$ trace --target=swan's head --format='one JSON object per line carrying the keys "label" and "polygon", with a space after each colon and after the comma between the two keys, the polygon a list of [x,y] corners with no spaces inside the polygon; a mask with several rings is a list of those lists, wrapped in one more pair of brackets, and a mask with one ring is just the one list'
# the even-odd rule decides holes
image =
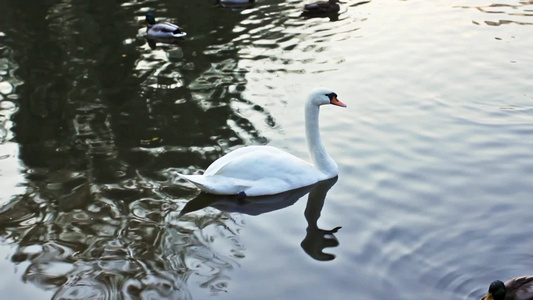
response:
{"label": "swan's head", "polygon": [[337,94],[334,92],[328,89],[322,88],[318,88],[313,90],[309,96],[308,101],[308,102],[313,104],[317,106],[328,104],[332,104],[337,106],[346,107],[346,105],[337,98]]}

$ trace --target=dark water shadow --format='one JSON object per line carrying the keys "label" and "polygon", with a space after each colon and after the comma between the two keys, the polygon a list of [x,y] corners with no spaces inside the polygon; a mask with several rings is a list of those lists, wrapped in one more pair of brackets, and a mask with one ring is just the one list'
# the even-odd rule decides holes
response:
{"label": "dark water shadow", "polygon": [[[7,48],[0,44],[0,61],[8,61],[20,83],[13,82],[13,140],[17,145],[22,178],[19,190],[0,206],[0,240],[14,249],[6,260],[21,270],[18,280],[55,293],[53,299],[137,299],[142,298],[191,299],[189,287],[198,285],[213,294],[226,291],[231,274],[244,254],[238,235],[238,218],[223,212],[210,212],[180,221],[174,214],[189,196],[186,191],[173,188],[165,169],[177,166],[203,166],[236,145],[266,143],[265,139],[249,120],[241,116],[230,104],[238,101],[259,114],[269,114],[241,97],[246,85],[246,70],[238,69],[238,48],[225,46],[233,39],[232,28],[247,16],[231,13],[217,23],[211,22],[222,10],[203,3],[188,8],[189,14],[180,19],[189,26],[196,37],[174,45],[158,45],[157,50],[149,49],[143,37],[135,34],[146,30],[133,20],[145,3],[123,6],[117,2],[103,3],[48,1],[27,5],[19,1],[5,1],[10,4],[0,23]],[[184,11],[187,3],[171,1],[154,3],[162,11]],[[215,242],[227,244],[227,254],[213,246]]]}
{"label": "dark water shadow", "polygon": [[[340,14],[342,14],[346,11],[341,8],[341,10],[337,12],[324,12],[306,11],[304,10],[299,16],[305,19],[322,18],[329,18],[330,22],[339,21]],[[354,3],[348,6],[344,1],[339,3],[341,3],[341,5],[345,5],[349,7],[354,8],[358,6],[370,3],[372,1],[363,1]]]}
{"label": "dark water shadow", "polygon": [[327,193],[337,181],[337,177],[311,185],[297,189],[274,195],[254,197],[247,197],[243,199],[239,199],[236,195],[216,195],[201,193],[195,198],[190,201],[184,206],[179,215],[180,217],[195,211],[203,209],[207,207],[212,207],[225,212],[236,212],[255,216],[285,208],[292,205],[308,193],[309,195],[306,208],[304,214],[308,224],[305,239],[300,243],[304,251],[315,260],[326,261],[335,259],[335,255],[323,252],[325,248],[332,247],[336,247],[340,244],[334,234],[342,227],[338,226],[330,230],[325,230],[318,227],[317,222],[320,217]]}
{"label": "dark water shadow", "polygon": [[[157,294],[166,299],[190,299],[189,286],[197,285],[213,294],[226,291],[231,273],[245,253],[238,237],[239,215],[206,209],[199,215],[178,217],[179,211],[192,194],[173,185],[170,170],[174,168],[202,169],[232,148],[246,144],[265,144],[267,140],[249,119],[240,112],[246,110],[262,117],[268,126],[276,127],[275,121],[266,109],[241,96],[247,85],[247,70],[239,67],[239,50],[264,37],[260,34],[244,41],[236,39],[242,34],[233,30],[235,26],[251,16],[216,7],[206,2],[157,1],[149,4],[151,10],[166,12],[166,17],[180,18],[178,23],[187,25],[188,37],[178,44],[157,44],[156,49],[148,48],[144,37],[145,27],[135,22],[135,18],[143,18],[147,3],[81,2],[46,1],[32,4],[7,0],[8,6],[0,23],[6,48],[0,44],[0,60],[9,62],[13,83],[13,140],[17,145],[22,178],[20,188],[0,209],[0,236],[3,244],[14,248],[8,260],[21,270],[21,281],[55,292],[54,299],[110,299],[137,298]],[[259,214],[289,206],[309,191],[303,193],[249,209]],[[312,213],[309,220],[310,236],[301,246],[310,254],[322,242]],[[271,4],[256,12],[259,18],[274,16],[262,22],[281,24],[289,17],[276,15],[284,1],[275,0],[281,6],[272,11]],[[264,23],[247,22],[247,31],[254,31]],[[227,254],[216,248],[217,243],[229,243]],[[325,200],[309,200],[308,206],[317,207]],[[273,32],[273,38],[284,39],[284,34]]]}
{"label": "dark water shadow", "polygon": [[339,19],[339,15],[341,15],[337,12],[331,12],[327,13],[321,12],[305,12],[305,11],[301,13],[300,17],[305,18],[303,19],[323,18],[330,18],[328,19],[332,22],[340,20]]}
{"label": "dark water shadow", "polygon": [[178,45],[184,41],[186,39],[184,38],[164,38],[166,37],[156,38],[147,37],[145,38],[147,43],[152,50],[155,50],[157,47],[157,43],[173,45]]}

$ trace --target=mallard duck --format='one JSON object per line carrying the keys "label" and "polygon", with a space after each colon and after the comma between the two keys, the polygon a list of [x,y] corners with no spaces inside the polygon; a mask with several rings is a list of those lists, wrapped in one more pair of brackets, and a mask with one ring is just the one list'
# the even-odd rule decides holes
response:
{"label": "mallard duck", "polygon": [[186,36],[186,32],[183,32],[180,27],[174,24],[167,22],[156,23],[155,16],[151,13],[147,13],[146,16],[147,30],[147,34],[148,38],[157,39],[155,40],[161,39],[178,38]]}
{"label": "mallard duck", "polygon": [[177,174],[181,177],[191,182],[206,193],[224,195],[238,195],[242,198],[248,196],[259,196],[276,194],[310,185],[320,181],[338,176],[338,168],[335,162],[327,153],[321,141],[319,130],[319,109],[321,105],[332,104],[337,106],[346,107],[346,105],[337,99],[337,94],[330,90],[320,88],[312,91],[305,105],[305,126],[308,149],[314,165],[277,148],[269,146],[250,146],[237,149],[223,156],[212,163],[206,170],[203,175],[189,175]]}
{"label": "mallard duck", "polygon": [[309,14],[322,14],[335,13],[339,12],[340,8],[339,4],[337,4],[341,2],[338,0],[330,0],[326,1],[320,1],[304,5],[304,13]]}
{"label": "mallard duck", "polygon": [[497,280],[491,283],[487,295],[481,299],[484,300],[533,300],[533,276],[524,276],[520,277],[513,278],[504,283],[501,281]]}

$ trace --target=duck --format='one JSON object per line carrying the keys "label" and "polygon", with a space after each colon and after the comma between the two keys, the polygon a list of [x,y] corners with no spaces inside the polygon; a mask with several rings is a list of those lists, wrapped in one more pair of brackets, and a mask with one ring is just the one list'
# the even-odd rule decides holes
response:
{"label": "duck", "polygon": [[304,13],[307,14],[322,14],[335,13],[339,12],[340,8],[339,4],[337,4],[341,2],[338,0],[330,0],[326,1],[318,1],[313,3],[307,4],[304,7]]}
{"label": "duck", "polygon": [[330,179],[338,176],[338,167],[334,160],[327,153],[322,143],[319,128],[319,111],[321,105],[332,105],[342,107],[348,107],[339,100],[336,93],[326,88],[318,88],[311,91],[305,104],[305,130],[308,149],[313,164],[277,148],[266,145],[255,145],[243,147],[232,151],[214,161],[205,171],[202,175],[187,175],[178,173],[178,177],[185,179],[195,185],[202,191],[209,194],[226,195],[238,195],[242,198],[247,197],[272,195],[314,184],[320,181]]}
{"label": "duck", "polygon": [[533,300],[533,276],[522,276],[520,277],[516,277],[509,280],[504,283],[499,280],[493,281],[490,285],[486,296],[480,300]]}
{"label": "duck", "polygon": [[147,25],[147,34],[148,38],[155,39],[155,40],[166,39],[180,38],[185,36],[188,34],[180,29],[182,28],[177,25],[167,22],[156,23],[155,16],[151,13],[147,13],[145,17]]}

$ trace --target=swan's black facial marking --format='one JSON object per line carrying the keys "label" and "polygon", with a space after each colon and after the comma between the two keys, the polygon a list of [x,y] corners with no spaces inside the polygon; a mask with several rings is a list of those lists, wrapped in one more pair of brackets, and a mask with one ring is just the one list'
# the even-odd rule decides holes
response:
{"label": "swan's black facial marking", "polygon": [[337,94],[333,92],[332,93],[326,94],[325,94],[330,100],[330,102],[334,100],[335,99],[337,99]]}

